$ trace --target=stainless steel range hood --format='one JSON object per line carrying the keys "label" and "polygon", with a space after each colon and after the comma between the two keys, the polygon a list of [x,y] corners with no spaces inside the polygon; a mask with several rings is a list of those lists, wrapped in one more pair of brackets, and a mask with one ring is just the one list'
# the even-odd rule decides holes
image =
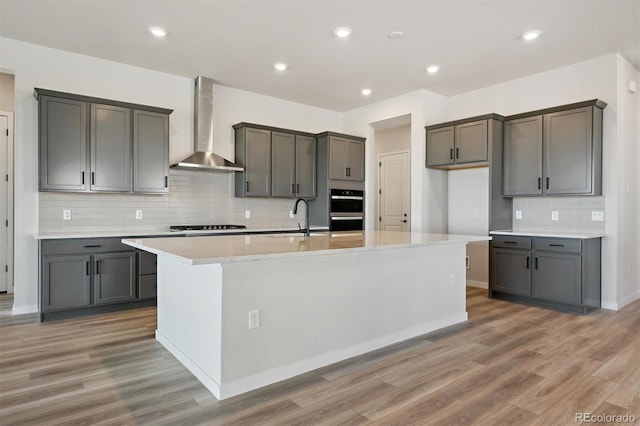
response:
{"label": "stainless steel range hood", "polygon": [[220,156],[215,153],[213,122],[213,92],[214,80],[200,76],[195,79],[194,114],[194,153],[170,167],[227,172],[243,171],[243,168]]}

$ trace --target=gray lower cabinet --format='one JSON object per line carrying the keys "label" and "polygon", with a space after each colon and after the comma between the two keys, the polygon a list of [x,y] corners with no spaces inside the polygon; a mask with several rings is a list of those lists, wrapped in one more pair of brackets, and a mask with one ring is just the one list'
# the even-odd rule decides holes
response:
{"label": "gray lower cabinet", "polygon": [[472,163],[485,163],[489,162],[488,153],[488,120],[483,118],[479,120],[475,116],[474,118],[439,124],[425,127],[426,131],[426,168],[446,168],[454,165]]}
{"label": "gray lower cabinet", "polygon": [[169,117],[171,110],[36,88],[34,93],[39,102],[39,191],[85,192],[120,192],[167,193],[168,167]]}
{"label": "gray lower cabinet", "polygon": [[570,239],[514,236],[494,236],[491,242],[490,257],[490,280],[489,295],[494,297],[579,313],[587,313],[600,307],[601,285],[600,262],[601,251],[599,238],[583,239]]}
{"label": "gray lower cabinet", "polygon": [[505,135],[504,141],[503,194],[509,196],[569,195],[602,195],[602,121],[605,102],[594,100],[506,117],[504,125]]}
{"label": "gray lower cabinet", "polygon": [[138,299],[152,299],[157,297],[157,255],[143,251],[138,251]]}
{"label": "gray lower cabinet", "polygon": [[[132,248],[121,243],[119,238],[96,238],[92,239],[40,240],[40,304],[41,320],[69,317],[110,310],[153,304],[156,293],[155,284],[156,268],[154,255],[144,256],[142,262],[138,262],[136,253]],[[141,275],[146,278],[140,280]]]}

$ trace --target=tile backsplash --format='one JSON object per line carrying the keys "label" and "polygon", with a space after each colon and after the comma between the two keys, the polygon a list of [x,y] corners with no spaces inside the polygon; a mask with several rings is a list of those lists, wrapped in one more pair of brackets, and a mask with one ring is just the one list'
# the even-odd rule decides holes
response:
{"label": "tile backsplash", "polygon": [[[539,197],[535,198],[523,197],[513,199],[513,230],[527,232],[546,231],[569,232],[604,233],[606,217],[605,206],[606,197]],[[603,212],[605,221],[592,221],[592,212]],[[552,212],[558,212],[557,220],[552,220]],[[517,211],[522,211],[522,219],[517,219]]]}
{"label": "tile backsplash", "polygon": [[[238,224],[253,228],[270,227],[295,227],[297,223],[305,221],[302,215],[289,219],[289,211],[292,210],[294,201],[289,199],[238,198],[234,197],[234,173],[222,173],[171,169],[169,179],[169,195],[144,195],[120,194],[39,192],[39,232],[59,232],[133,230],[166,230],[168,225],[195,224]],[[63,212],[66,208],[71,210],[71,220],[63,220]],[[142,210],[142,219],[136,219],[136,210]],[[245,219],[245,210],[251,210],[251,219]]]}

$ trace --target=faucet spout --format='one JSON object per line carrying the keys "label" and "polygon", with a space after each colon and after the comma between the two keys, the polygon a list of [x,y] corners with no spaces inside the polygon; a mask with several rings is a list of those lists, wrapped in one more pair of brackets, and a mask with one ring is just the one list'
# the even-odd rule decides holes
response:
{"label": "faucet spout", "polygon": [[309,205],[307,200],[303,198],[298,198],[295,202],[293,210],[294,215],[298,213],[298,206],[301,201],[305,204],[305,227],[299,231],[304,232],[304,234],[305,238],[306,237],[310,236],[309,221]]}

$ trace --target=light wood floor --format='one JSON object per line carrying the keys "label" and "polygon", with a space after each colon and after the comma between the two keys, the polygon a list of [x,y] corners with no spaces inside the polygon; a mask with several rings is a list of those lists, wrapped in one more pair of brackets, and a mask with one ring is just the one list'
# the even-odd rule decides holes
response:
{"label": "light wood floor", "polygon": [[154,339],[155,307],[40,324],[34,315],[10,316],[12,298],[0,295],[0,425],[170,425],[222,424],[235,425],[344,425],[367,424],[394,425],[538,425],[575,424],[575,412],[616,415],[633,414],[640,425],[640,300],[618,312],[599,310],[585,317],[487,299],[485,290],[468,289],[468,322],[306,374],[270,387],[219,402]]}

